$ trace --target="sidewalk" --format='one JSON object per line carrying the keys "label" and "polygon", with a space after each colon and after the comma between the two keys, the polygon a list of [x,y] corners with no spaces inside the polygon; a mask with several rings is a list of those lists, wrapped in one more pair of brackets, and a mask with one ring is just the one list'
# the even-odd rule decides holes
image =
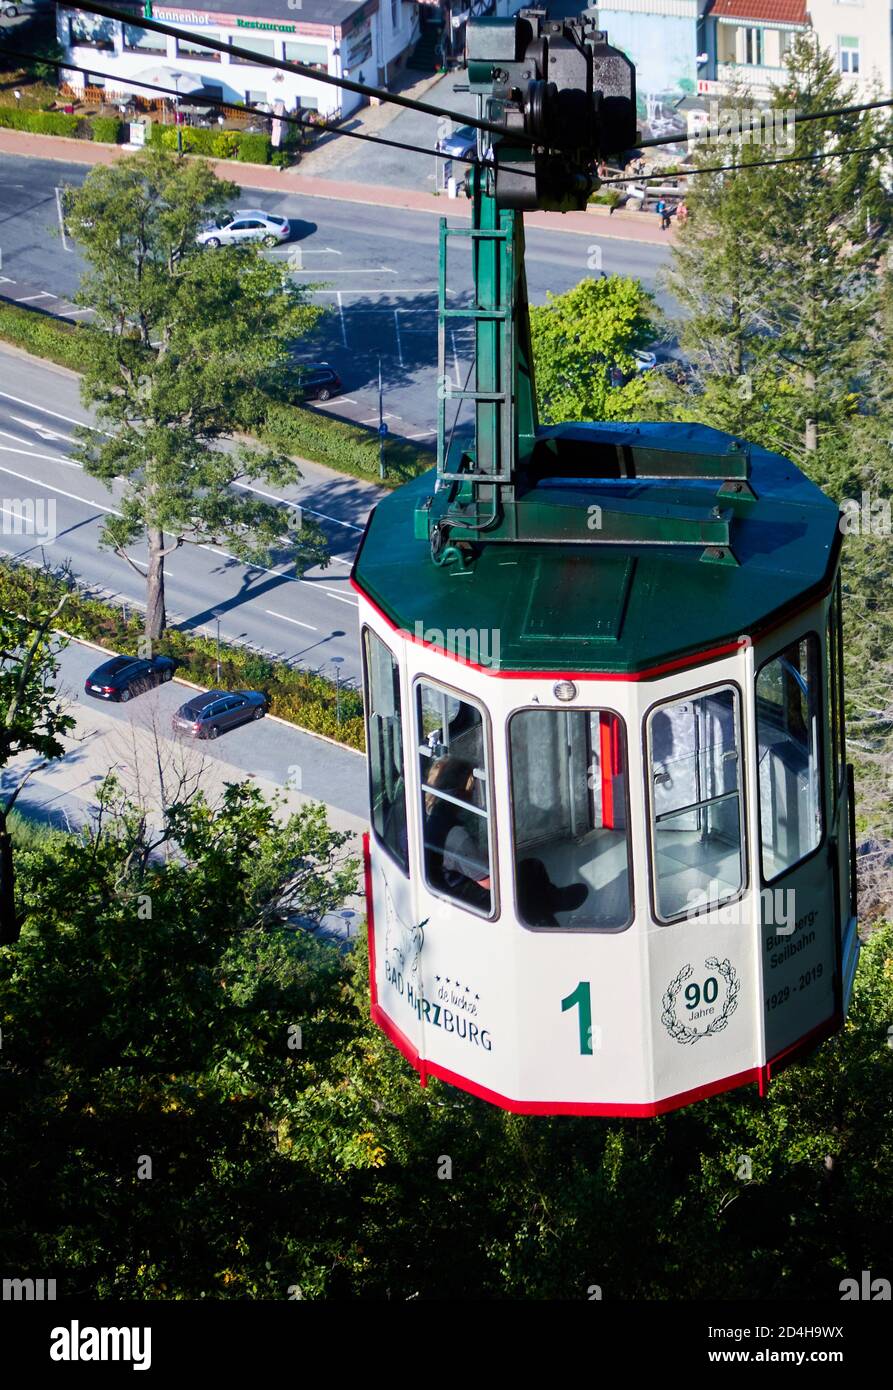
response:
{"label": "sidewalk", "polygon": [[[234,161],[211,161],[218,178],[239,183],[242,188],[271,191],[286,195],[327,199],[454,217],[471,217],[471,208],[464,196],[456,199],[421,191],[366,185],[301,174],[295,169],[286,170]],[[603,204],[589,211],[563,214],[535,212],[526,214],[525,225],[546,230],[657,244],[673,243],[676,231],[662,232],[656,214],[618,211],[611,217]],[[63,137],[40,135],[0,128],[0,153],[86,165],[110,164],[132,152],[125,146],[104,145]]]}

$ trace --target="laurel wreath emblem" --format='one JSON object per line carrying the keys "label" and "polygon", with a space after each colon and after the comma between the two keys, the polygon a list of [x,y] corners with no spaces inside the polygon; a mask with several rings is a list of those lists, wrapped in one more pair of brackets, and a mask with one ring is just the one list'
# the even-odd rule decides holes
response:
{"label": "laurel wreath emblem", "polygon": [[683,985],[693,972],[693,967],[687,963],[671,982],[663,996],[661,1020],[671,1037],[681,1044],[693,1044],[701,1038],[719,1033],[725,1029],[731,1016],[737,1008],[740,991],[740,981],[728,958],[721,961],[714,955],[704,960],[705,968],[712,969],[725,980],[727,991],[723,1007],[719,1015],[710,1021],[704,1029],[699,1030],[679,1021],[676,1016],[676,1000]]}

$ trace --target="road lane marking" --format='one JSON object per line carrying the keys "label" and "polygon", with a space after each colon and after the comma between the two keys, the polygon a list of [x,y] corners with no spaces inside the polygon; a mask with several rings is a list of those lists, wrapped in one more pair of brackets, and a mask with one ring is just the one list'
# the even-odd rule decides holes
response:
{"label": "road lane marking", "polygon": [[264,491],[249,484],[237,480],[234,485],[256,493],[286,506],[295,507],[310,514],[347,528],[362,532],[364,528],[360,526],[333,517],[329,515],[304,506],[297,500],[289,500]]}
{"label": "road lane marking", "polygon": [[10,418],[22,425],[37,432],[42,439],[51,440],[62,440],[66,442],[75,442],[73,437],[68,435],[64,435],[50,429],[38,423],[16,415],[11,413]]}
{"label": "road lane marking", "polygon": [[[71,493],[58,487],[32,478],[28,475],[23,475],[0,465],[0,472],[7,473],[22,480],[35,484],[40,487],[44,488],[98,510],[120,516],[124,515],[115,509]],[[48,457],[37,455],[29,455],[29,457]],[[21,452],[17,451],[4,449],[5,452]]]}
{"label": "road lane marking", "polygon": [[[333,274],[339,275],[352,274],[367,274],[372,273],[398,275],[397,271],[391,268],[383,267],[379,268],[334,268],[321,272],[327,276]],[[295,267],[292,273],[319,274],[319,271],[314,271],[306,267]]]}
{"label": "road lane marking", "polygon": [[271,610],[263,610],[269,615],[302,627],[317,633],[319,629],[311,625]]}
{"label": "road lane marking", "polygon": [[[28,447],[21,449],[16,449],[9,446],[0,444],[0,452],[24,456],[30,459],[37,460],[51,461],[80,469],[80,466],[72,461],[60,456],[51,456],[33,452],[33,447]],[[28,479],[39,486],[50,486],[49,484],[45,484],[36,479]],[[27,446],[28,441],[17,441]],[[16,436],[6,435],[11,439]],[[7,434],[3,430],[0,434]]]}
{"label": "road lane marking", "polygon": [[56,298],[58,297],[56,295],[45,291],[43,291],[36,294],[15,299],[13,302],[18,303],[25,303],[45,297]]}
{"label": "road lane marking", "polygon": [[401,368],[404,368],[404,364],[401,335],[399,321],[399,309],[395,308],[393,312],[394,316],[395,327],[399,364]]}
{"label": "road lane marking", "polygon": [[[44,406],[29,400],[15,396],[10,393],[0,390],[0,397],[28,407],[66,422],[88,428],[100,433],[107,433],[87,423],[52,410]],[[114,437],[108,433],[109,438]]]}

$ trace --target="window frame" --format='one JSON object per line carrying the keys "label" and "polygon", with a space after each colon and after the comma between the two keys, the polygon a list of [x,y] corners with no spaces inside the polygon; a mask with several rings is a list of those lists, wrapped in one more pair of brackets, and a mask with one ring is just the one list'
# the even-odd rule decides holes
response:
{"label": "window frame", "polygon": [[[508,831],[510,839],[510,859],[512,890],[512,905],[517,924],[525,931],[555,935],[557,933],[572,937],[588,934],[613,935],[628,931],[635,921],[636,911],[634,844],[630,798],[630,747],[629,732],[626,719],[620,712],[606,705],[539,704],[518,706],[509,712],[506,718],[506,763],[508,771]],[[626,765],[625,770],[624,805],[626,824],[629,914],[625,924],[611,927],[597,926],[563,926],[553,927],[528,924],[523,918],[519,908],[514,805],[514,774],[511,743],[511,726],[516,716],[530,712],[606,714],[618,719],[621,728]]]}
{"label": "window frame", "polygon": [[[649,898],[654,921],[664,926],[692,921],[740,901],[749,891],[751,883],[750,849],[748,827],[746,730],[743,717],[744,701],[742,687],[736,679],[728,678],[654,701],[645,711],[642,722],[643,781],[645,789],[649,890]],[[656,827],[653,794],[651,744],[651,719],[659,709],[702,697],[726,689],[731,690],[735,697],[735,712],[738,758],[738,793],[739,805],[741,885],[737,893],[669,917],[662,916],[658,910],[657,884],[657,856],[654,836]]]}
{"label": "window frame", "polygon": [[[167,36],[159,34],[155,31],[144,30],[138,25],[122,21],[122,52],[167,57]],[[156,45],[164,45],[159,47],[150,47],[139,44],[132,44],[128,42],[127,33],[128,29],[133,30],[139,29],[142,33]]]}
{"label": "window frame", "polygon": [[[109,41],[98,42],[95,38],[76,38],[72,27],[78,22],[79,11],[69,16],[68,25],[68,35],[70,47],[87,48],[100,52],[117,52],[115,40],[115,31],[111,33]],[[89,78],[87,78],[88,85],[96,85],[89,83]]]}
{"label": "window frame", "polygon": [[[402,669],[397,656],[389,645],[369,623],[363,623],[361,630],[361,657],[363,665],[363,697],[367,754],[366,760],[369,801],[369,822],[371,835],[376,845],[400,871],[408,881],[412,876],[412,857],[409,834],[409,822],[410,818],[405,733],[405,714],[403,706]],[[405,866],[396,856],[391,846],[387,845],[377,832],[372,814],[373,806],[373,777],[370,753],[372,746],[370,734],[371,724],[371,708],[368,696],[371,689],[369,678],[369,658],[366,638],[367,634],[381,643],[389,655],[397,671],[401,708],[398,722],[401,755],[403,762],[404,796],[404,814],[407,831],[407,849]]]}
{"label": "window frame", "polygon": [[[267,35],[245,35],[240,32],[236,36],[230,39],[230,46],[242,47],[263,57],[278,61],[277,46],[277,38]],[[226,54],[230,64],[257,67],[263,67],[268,65],[253,62],[230,51]],[[269,43],[271,51],[267,53],[261,50],[253,50],[250,46],[252,42],[258,42]]]}
{"label": "window frame", "polygon": [[[828,752],[826,745],[825,714],[823,695],[825,663],[823,659],[821,634],[813,628],[809,628],[794,637],[779,648],[755,669],[753,681],[754,721],[757,757],[757,782],[755,793],[757,806],[759,841],[759,870],[761,887],[768,887],[777,883],[786,875],[808,863],[826,848],[828,832],[828,808],[826,804],[826,767]],[[821,833],[817,844],[810,852],[781,870],[771,878],[765,877],[763,861],[763,814],[759,783],[759,714],[757,706],[757,682],[762,671],[793,645],[798,644],[810,638],[816,642],[818,651],[819,687],[819,706],[816,713],[817,744],[816,751],[819,765],[816,780],[820,799]]]}
{"label": "window frame", "polygon": [[[193,42],[192,38],[178,37],[175,41],[175,58],[179,61],[206,61],[220,63],[223,55],[218,51],[204,48],[201,44]],[[184,44],[190,44],[200,51],[192,52],[184,49]],[[188,101],[188,94],[182,94],[181,100]]]}
{"label": "window frame", "polygon": [[491,907],[489,912],[483,912],[469,903],[442,891],[431,884],[427,875],[424,840],[424,804],[425,788],[419,775],[416,807],[418,838],[417,860],[420,871],[420,881],[426,891],[438,899],[467,912],[483,921],[497,921],[501,915],[501,902],[493,770],[492,723],[489,710],[480,699],[424,672],[418,672],[412,680],[411,693],[414,776],[420,772],[420,730],[418,726],[418,688],[424,683],[470,705],[478,711],[482,720],[482,743],[484,756],[488,805],[487,820]]}

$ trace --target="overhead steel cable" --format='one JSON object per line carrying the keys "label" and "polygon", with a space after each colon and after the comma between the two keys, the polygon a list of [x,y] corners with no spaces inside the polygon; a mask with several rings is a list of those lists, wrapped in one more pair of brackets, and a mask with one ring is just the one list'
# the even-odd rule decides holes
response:
{"label": "overhead steel cable", "polygon": [[[790,123],[792,127],[814,121],[827,119],[879,109],[893,107],[893,96],[866,103],[849,105],[818,112],[794,113]],[[637,142],[636,148],[651,148],[665,145],[695,143],[715,138],[715,131],[708,130],[699,134],[682,136],[674,135],[647,138]],[[765,106],[759,107],[752,107],[761,114],[774,114],[779,108]]]}
{"label": "overhead steel cable", "polygon": [[871,154],[893,149],[893,142],[889,141],[869,146],[817,152],[808,155],[790,156],[731,165],[702,166],[671,174],[661,173],[646,175],[629,174],[599,179],[600,185],[655,182],[709,173],[721,173],[773,167],[784,164],[811,162],[827,159],[842,158],[858,154]]}
{"label": "overhead steel cable", "polygon": [[[243,58],[252,64],[294,73],[320,83],[440,118],[460,117],[462,124],[502,137],[506,135],[505,127],[486,121],[349,79],[321,72],[305,64],[272,58],[235,45],[228,44],[202,33],[170,25],[110,6],[77,0],[54,0],[58,6],[127,23],[132,27],[162,34],[177,39],[186,39],[198,46]],[[536,142],[532,137],[513,131],[511,136],[533,146]]]}
{"label": "overhead steel cable", "polygon": [[[440,151],[382,137],[344,129],[323,120],[310,121],[291,115],[275,117],[253,105],[240,105],[238,109],[264,120],[277,119],[304,130],[323,131],[400,150],[472,165],[480,162],[470,156],[447,155]],[[88,68],[63,60],[57,60],[24,51],[6,44],[0,44],[0,53],[28,60],[43,62],[59,70],[74,71],[113,81],[116,75],[98,70],[94,65]],[[138,87],[183,101],[185,96],[172,88],[128,78],[127,85]],[[200,104],[222,109],[235,109],[232,102],[202,94]],[[524,176],[535,177],[534,171],[518,170]]]}

